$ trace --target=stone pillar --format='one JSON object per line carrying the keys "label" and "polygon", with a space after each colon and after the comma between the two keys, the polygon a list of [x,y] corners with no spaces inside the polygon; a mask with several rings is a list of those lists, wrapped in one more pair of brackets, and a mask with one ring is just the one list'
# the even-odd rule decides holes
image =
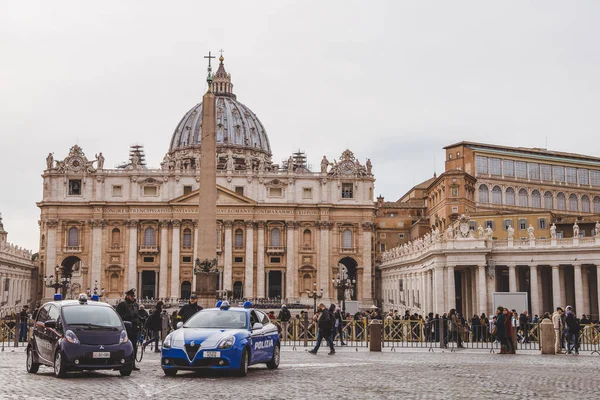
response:
{"label": "stone pillar", "polygon": [[486,272],[485,265],[478,265],[478,291],[479,297],[478,301],[479,305],[479,314],[486,313],[486,315],[490,313],[490,310],[488,310],[487,299],[487,277]]}
{"label": "stone pillar", "polygon": [[531,305],[531,316],[537,315],[539,316],[541,312],[540,307],[538,287],[538,274],[536,265],[530,265],[530,283]]}
{"label": "stone pillar", "polygon": [[420,281],[420,288],[419,301],[421,305],[421,309],[423,313],[427,313],[430,308],[428,304],[427,298],[426,279],[427,273],[422,271],[419,275]]}
{"label": "stone pillar", "polygon": [[287,236],[286,257],[286,298],[291,299],[296,297],[295,284],[296,266],[294,265],[295,255],[295,234],[296,222],[292,221],[287,221],[286,225],[287,227],[286,238]]}
{"label": "stone pillar", "polygon": [[465,285],[464,290],[465,294],[465,311],[466,309],[465,316],[466,318],[470,318],[473,314],[473,303],[471,287],[472,287],[473,283],[471,280],[471,268],[463,271]]}
{"label": "stone pillar", "polygon": [[552,265],[552,278],[553,300],[553,311],[558,307],[565,307],[561,303],[561,286],[559,269],[559,265]]}
{"label": "stone pillar", "polygon": [[455,267],[450,265],[447,268],[447,305],[448,311],[456,308],[456,299],[455,278],[454,274],[455,270]]}
{"label": "stone pillar", "polygon": [[244,291],[245,297],[250,298],[255,297],[254,288],[254,234],[253,230],[254,224],[252,221],[245,221],[246,233],[246,238],[245,261],[245,278]]}
{"label": "stone pillar", "polygon": [[444,293],[445,293],[444,284],[444,271],[443,266],[436,266],[434,274],[435,274],[435,283],[434,281],[435,287],[434,293],[435,301],[435,310],[432,311],[435,313],[439,313],[441,316],[445,311],[445,301],[444,303],[445,298]]}
{"label": "stone pillar", "polygon": [[435,307],[433,297],[434,299],[433,277],[433,269],[429,269],[426,273],[426,291],[428,303],[428,308],[424,311],[429,312],[433,312],[434,308]]}
{"label": "stone pillar", "polygon": [[[194,236],[193,241],[194,245],[193,250],[193,256],[192,260],[193,264],[193,268],[195,268],[195,262],[198,257],[198,245],[197,241],[199,236],[198,224],[197,221],[193,221],[194,229]],[[191,289],[192,293],[195,293],[197,289],[197,285],[196,283],[197,279],[197,275],[193,273],[192,278],[192,284]],[[165,289],[166,287],[166,281],[165,283]],[[166,273],[165,276],[166,278]]]}
{"label": "stone pillar", "polygon": [[320,284],[323,291],[323,297],[325,298],[336,297],[330,295],[330,288],[331,284],[329,275],[330,269],[329,253],[330,249],[329,242],[329,236],[331,224],[325,220],[317,224],[320,230],[319,239],[319,262]]}
{"label": "stone pillar", "polygon": [[583,314],[589,315],[591,311],[590,304],[590,298],[589,275],[589,267],[582,267],[582,281],[583,303],[583,308],[578,314],[580,317],[582,313]]}
{"label": "stone pillar", "polygon": [[507,264],[509,275],[509,292],[513,293],[517,292],[516,275],[516,265],[514,264],[509,264],[508,266]]}
{"label": "stone pillar", "polygon": [[92,246],[91,269],[91,280],[90,287],[94,286],[96,280],[100,288],[102,285],[101,275],[102,263],[101,261],[102,257],[102,228],[104,224],[103,220],[98,219],[90,220],[90,224],[92,228]]}
{"label": "stone pillar", "polygon": [[[46,230],[47,228],[46,237],[47,242],[46,247],[46,253],[45,276],[55,275],[56,257],[57,245],[56,236],[56,232],[58,224],[58,220],[51,219],[46,221]],[[54,293],[52,288],[45,288],[44,293],[44,299],[51,299]],[[60,243],[57,244],[60,246]]]}
{"label": "stone pillar", "polygon": [[168,245],[168,228],[170,221],[168,220],[163,220],[159,222],[160,230],[160,263],[158,281],[159,284],[158,297],[163,299],[167,297],[167,292],[168,260],[168,254],[169,250]]}
{"label": "stone pillar", "polygon": [[257,225],[258,228],[257,233],[257,298],[265,298],[265,269],[264,271],[265,263],[265,222],[258,222]]}
{"label": "stone pillar", "polygon": [[574,311],[579,318],[583,312],[584,306],[583,308],[584,299],[583,294],[583,290],[582,273],[581,264],[573,264],[574,272],[574,282],[575,302]]}
{"label": "stone pillar", "polygon": [[225,229],[224,248],[223,247],[224,258],[223,288],[225,290],[232,290],[232,251],[233,247],[232,238],[232,228],[233,222],[229,220],[222,221]]}
{"label": "stone pillar", "polygon": [[[130,220],[126,223],[129,228],[129,243],[127,272],[127,279],[123,281],[125,282],[124,292],[132,288],[137,288],[137,261],[138,241],[137,237],[138,233],[138,220]],[[140,296],[141,292],[136,294]]]}
{"label": "stone pillar", "polygon": [[372,298],[372,259],[371,255],[372,245],[372,233],[374,225],[373,223],[367,222],[362,224],[363,232],[362,250],[363,260],[363,271],[362,294],[362,301],[370,301]]}
{"label": "stone pillar", "polygon": [[566,284],[565,274],[565,270],[561,268],[559,268],[559,272],[560,292],[560,300],[562,307],[566,307],[567,303],[566,302],[566,287],[565,282]]}
{"label": "stone pillar", "polygon": [[170,297],[173,299],[178,299],[180,295],[180,232],[181,220],[172,220],[172,246],[171,275],[171,290]]}

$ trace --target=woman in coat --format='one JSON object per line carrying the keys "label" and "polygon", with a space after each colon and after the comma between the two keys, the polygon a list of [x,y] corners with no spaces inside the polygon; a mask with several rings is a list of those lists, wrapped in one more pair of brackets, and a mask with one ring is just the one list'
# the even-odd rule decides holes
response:
{"label": "woman in coat", "polygon": [[495,332],[495,338],[499,341],[501,345],[501,349],[500,354],[506,354],[506,347],[507,349],[506,340],[506,327],[505,323],[506,319],[506,315],[504,313],[504,309],[502,306],[498,306],[496,313]]}
{"label": "woman in coat", "polygon": [[157,301],[154,311],[150,315],[146,323],[148,330],[152,334],[151,338],[146,340],[143,345],[144,347],[153,342],[155,342],[155,352],[160,352],[158,344],[159,342],[159,334],[162,330],[162,314],[164,303],[161,301]]}

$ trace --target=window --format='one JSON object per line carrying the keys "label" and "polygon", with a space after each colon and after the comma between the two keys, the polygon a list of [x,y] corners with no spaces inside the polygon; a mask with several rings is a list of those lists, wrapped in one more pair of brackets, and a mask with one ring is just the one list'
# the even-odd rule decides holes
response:
{"label": "window", "polygon": [[532,202],[531,206],[534,208],[541,208],[541,195],[539,191],[537,190],[533,190],[531,195],[532,197]]}
{"label": "window", "polygon": [[510,160],[503,160],[503,175],[507,177],[514,177],[514,161]]}
{"label": "window", "polygon": [[235,247],[238,248],[242,248],[243,246],[243,233],[242,229],[236,229],[235,234]]}
{"label": "window", "polygon": [[458,153],[457,151],[456,156],[457,159],[460,158],[461,155],[459,151]]}
{"label": "window", "polygon": [[72,247],[78,247],[79,245],[79,232],[78,228],[73,227],[69,229],[68,234],[68,239],[67,246]]}
{"label": "window", "polygon": [[277,228],[273,228],[271,231],[270,235],[271,237],[270,245],[273,246],[281,246],[281,233],[279,229]]}
{"label": "window", "polygon": [[448,155],[449,160],[452,160],[453,159],[453,155],[454,154],[450,153]]}
{"label": "window", "polygon": [[122,186],[120,185],[113,185],[112,188],[112,196],[115,197],[121,197],[122,195]]}
{"label": "window", "polygon": [[346,229],[343,231],[342,238],[342,248],[346,249],[350,249],[354,246],[352,246],[353,243],[352,232],[350,229]]}
{"label": "window", "polygon": [[573,194],[572,193],[569,197],[569,211],[578,211],[578,200],[577,195]]}
{"label": "window", "polygon": [[565,171],[564,167],[556,165],[552,167],[554,181],[559,182],[565,182]]}
{"label": "window", "polygon": [[118,228],[114,228],[112,231],[111,236],[111,244],[112,248],[118,248],[120,247],[121,239],[121,233],[119,229]]}
{"label": "window", "polygon": [[596,213],[600,213],[600,197],[596,196],[593,200],[593,212]]}
{"label": "window", "polygon": [[458,186],[452,186],[451,189],[451,196],[456,197],[458,197],[459,193],[459,189]]}
{"label": "window", "polygon": [[526,189],[523,188],[519,190],[519,206],[522,207],[528,207],[528,194]]}
{"label": "window", "polygon": [[495,226],[495,225],[493,220],[487,220],[484,222],[485,228],[490,227],[493,231]]}
{"label": "window", "polygon": [[343,183],[342,186],[342,198],[345,199],[352,199],[353,197],[353,184],[351,183]]}
{"label": "window", "polygon": [[558,193],[556,199],[557,205],[556,203],[556,208],[559,210],[566,210],[566,198],[564,194],[565,193]]}
{"label": "window", "polygon": [[405,238],[405,234],[403,233],[399,233],[398,236],[399,239],[403,239]]}
{"label": "window", "polygon": [[275,197],[279,198],[283,197],[282,190],[282,188],[277,188],[271,187],[273,188],[269,188],[269,197]]}
{"label": "window", "polygon": [[243,263],[243,257],[239,256],[235,256],[237,257],[234,257],[234,263]]}
{"label": "window", "polygon": [[482,203],[488,203],[489,201],[489,191],[487,186],[485,185],[480,185],[479,188],[478,192],[479,196],[479,202]]}
{"label": "window", "polygon": [[515,167],[515,174],[517,178],[527,178],[527,163],[525,162],[517,161]]}
{"label": "window", "polygon": [[235,193],[241,196],[245,195],[244,194],[244,187],[242,186],[236,186],[235,189]]}
{"label": "window", "polygon": [[506,189],[505,195],[506,205],[515,205],[515,192],[513,188],[510,187]]}
{"label": "window", "polygon": [[579,238],[581,238],[585,237],[585,230],[580,230],[579,234]]}
{"label": "window", "polygon": [[270,263],[273,264],[279,264],[281,262],[281,258],[279,257],[270,257]]}
{"label": "window", "polygon": [[594,170],[590,170],[591,185],[596,186],[600,186],[600,171]]}
{"label": "window", "polygon": [[488,157],[476,156],[476,172],[482,174],[488,174]]}
{"label": "window", "polygon": [[552,166],[547,164],[542,164],[541,167],[541,180],[546,181],[552,181]]}
{"label": "window", "polygon": [[187,195],[191,193],[192,191],[192,186],[185,185],[183,188],[183,195]]}
{"label": "window", "polygon": [[538,163],[528,163],[527,166],[529,179],[536,180],[540,180],[540,167]]}
{"label": "window", "polygon": [[303,199],[312,199],[312,188],[303,188]]}
{"label": "window", "polygon": [[539,218],[538,221],[538,228],[541,229],[546,229],[547,227],[547,225],[546,218]]}
{"label": "window", "polygon": [[519,219],[519,230],[527,230],[527,219]]}
{"label": "window", "polygon": [[183,258],[182,256],[182,262],[185,263],[191,263],[192,261],[192,257],[188,256],[184,256]]}
{"label": "window", "polygon": [[146,256],[148,257],[143,257],[143,262],[146,263],[153,263],[155,259],[156,258],[152,257]]}
{"label": "window", "polygon": [[455,214],[458,213],[458,206],[454,206],[451,208],[451,212]]}
{"label": "window", "polygon": [[567,183],[576,184],[577,182],[577,172],[576,168],[570,167],[566,167],[566,181]]}
{"label": "window", "polygon": [[553,209],[553,196],[551,192],[550,191],[546,191],[544,195],[544,208],[547,209]]}
{"label": "window", "polygon": [[380,238],[382,239],[386,239],[386,233],[380,233]]}
{"label": "window", "polygon": [[494,204],[502,204],[502,191],[500,187],[498,186],[494,186],[492,190],[491,201]]}
{"label": "window", "polygon": [[556,237],[560,239],[564,237],[564,235],[562,231],[557,231],[556,233]]}
{"label": "window", "polygon": [[583,185],[589,185],[589,170],[585,169],[577,169],[577,178],[578,184]]}
{"label": "window", "polygon": [[477,230],[476,229],[476,222],[474,221],[470,221],[469,224],[469,229],[473,231]]}
{"label": "window", "polygon": [[143,189],[143,195],[146,196],[157,196],[158,192],[158,188],[155,186],[144,186]]}
{"label": "window", "polygon": [[502,175],[502,167],[501,169],[502,164],[502,160],[498,158],[490,158],[489,161],[489,173],[492,175],[498,175],[498,176]]}
{"label": "window", "polygon": [[306,247],[311,247],[312,245],[312,234],[310,230],[309,229],[305,229],[303,233],[303,246]]}
{"label": "window", "polygon": [[145,229],[144,234],[144,245],[147,246],[155,246],[156,240],[155,234],[155,230],[153,227],[149,227]]}
{"label": "window", "polygon": [[69,180],[68,189],[68,194],[73,196],[77,195],[78,196],[82,194],[81,189],[81,180]]}
{"label": "window", "polygon": [[386,249],[386,245],[383,243],[381,243],[380,246],[380,252],[384,252]]}
{"label": "window", "polygon": [[504,219],[503,224],[503,228],[504,230],[508,230],[508,228],[513,226],[513,220],[511,219]]}
{"label": "window", "polygon": [[192,246],[192,232],[190,228],[185,228],[183,231],[183,247],[186,248],[191,248]]}
{"label": "window", "polygon": [[581,199],[581,211],[587,213],[591,212],[590,211],[590,201],[588,196],[587,195],[583,195]]}

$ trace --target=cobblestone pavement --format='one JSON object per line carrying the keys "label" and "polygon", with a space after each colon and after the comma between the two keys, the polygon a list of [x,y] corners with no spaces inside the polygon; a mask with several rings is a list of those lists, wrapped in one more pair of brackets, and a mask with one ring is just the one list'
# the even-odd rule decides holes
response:
{"label": "cobblestone pavement", "polygon": [[283,348],[280,369],[272,371],[261,365],[251,367],[246,378],[181,372],[175,378],[165,377],[159,365],[159,354],[147,353],[140,365],[142,371],[133,373],[131,377],[121,377],[117,371],[70,373],[66,379],[55,379],[50,368],[42,366],[37,374],[28,374],[25,369],[25,353],[21,350],[0,352],[0,399],[139,399],[173,399],[208,398],[231,399],[247,398],[258,399],[439,399],[470,398],[477,399],[520,398],[558,399],[583,397],[594,398],[599,389],[600,357],[588,355],[542,356],[536,353],[513,355],[501,355],[478,351],[434,352],[415,350],[384,351],[380,353],[370,352],[365,349],[339,349],[334,356],[328,356],[325,348],[315,356],[307,353],[305,348]]}

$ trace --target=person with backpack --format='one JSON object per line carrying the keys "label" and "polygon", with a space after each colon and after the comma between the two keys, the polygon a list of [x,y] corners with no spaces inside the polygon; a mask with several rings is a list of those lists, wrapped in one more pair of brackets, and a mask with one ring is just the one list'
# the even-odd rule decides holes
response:
{"label": "person with backpack", "polygon": [[318,325],[318,332],[315,347],[308,353],[316,355],[319,348],[321,344],[322,339],[325,339],[330,348],[328,355],[334,355],[335,351],[333,343],[331,339],[331,331],[333,326],[332,319],[331,315],[325,305],[321,303],[318,308],[320,312],[319,311],[319,316],[317,321]]}
{"label": "person with backpack", "polygon": [[143,344],[144,348],[149,344],[153,342],[155,343],[155,352],[160,352],[158,344],[159,342],[159,334],[162,330],[162,313],[164,304],[163,301],[158,301],[153,312],[151,313],[146,321],[146,327],[150,333],[152,331],[152,337],[146,340]]}
{"label": "person with backpack", "polygon": [[284,341],[287,341],[288,333],[288,326],[289,322],[291,319],[291,314],[286,305],[284,304],[283,304],[279,313],[278,318],[280,322],[280,325],[281,329],[280,336]]}

